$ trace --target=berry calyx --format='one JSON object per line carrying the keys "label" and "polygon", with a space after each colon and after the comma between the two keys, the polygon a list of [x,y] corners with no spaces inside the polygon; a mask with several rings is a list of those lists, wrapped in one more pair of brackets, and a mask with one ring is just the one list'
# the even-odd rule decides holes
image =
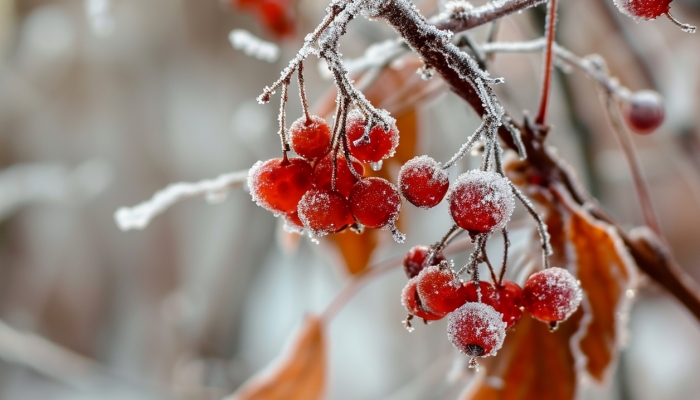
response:
{"label": "berry calyx", "polygon": [[395,125],[392,125],[388,131],[384,130],[382,126],[378,124],[371,127],[367,140],[361,140],[365,134],[366,122],[365,118],[359,110],[353,110],[348,114],[346,122],[346,136],[348,148],[351,155],[355,157],[363,163],[378,162],[393,156],[398,145],[399,141],[399,132]]}
{"label": "berry calyx", "polygon": [[308,120],[304,115],[294,122],[291,126],[288,132],[288,136],[292,149],[300,156],[305,159],[310,161],[324,156],[330,150],[331,134],[331,129],[324,119],[313,114]]}
{"label": "berry calyx", "polygon": [[442,168],[440,164],[433,159],[424,155],[425,156],[416,157],[405,163],[400,170],[398,178],[398,186],[403,196],[412,204],[418,207],[427,209],[435,206],[441,202],[449,188],[449,184],[448,173]]}
{"label": "berry calyx", "polygon": [[424,268],[418,276],[417,291],[423,306],[426,310],[435,314],[448,314],[467,302],[466,292],[460,281],[454,272],[447,264],[447,262],[443,262],[438,266],[432,266]]}
{"label": "berry calyx", "polygon": [[445,314],[439,315],[428,311],[424,309],[421,299],[417,292],[418,277],[411,278],[404,288],[401,295],[401,300],[402,304],[406,309],[410,315],[423,319],[426,321],[438,320],[444,317]]}
{"label": "berry calyx", "polygon": [[634,93],[622,103],[622,113],[630,129],[636,133],[641,134],[648,134],[656,130],[664,122],[665,114],[664,101],[660,94],[652,90],[642,90]]}
{"label": "berry calyx", "polygon": [[381,228],[392,225],[398,217],[401,206],[401,199],[397,188],[390,182],[382,178],[370,177],[357,182],[350,193],[349,198],[352,213],[359,222],[369,228]]}
{"label": "berry calyx", "polygon": [[[427,262],[432,250],[429,246],[423,245],[416,245],[409,250],[404,257],[403,266],[404,271],[407,277],[410,279],[419,275],[419,274],[425,267],[429,266]],[[443,252],[436,252],[429,264],[431,265],[437,265],[441,262],[446,260],[442,253]]]}
{"label": "berry calyx", "polygon": [[250,189],[252,198],[258,205],[276,214],[295,212],[300,199],[312,186],[313,171],[309,163],[299,158],[288,159],[285,155],[285,158],[276,158],[263,162],[259,161],[251,167],[248,177],[248,185]]}
{"label": "berry calyx", "polygon": [[502,321],[502,315],[489,305],[482,303],[468,302],[448,316],[447,330],[449,340],[463,353],[473,358],[494,355],[501,347],[505,338],[506,323]]}
{"label": "berry calyx", "polygon": [[[513,326],[522,316],[522,312],[521,308],[522,302],[522,289],[515,283],[511,281],[505,280],[499,285],[501,286],[482,281],[478,282],[481,290],[481,302],[493,307],[496,311],[502,314],[502,319],[506,324],[506,330]],[[467,302],[479,302],[477,287],[474,281],[470,281],[464,284],[467,295]]]}
{"label": "berry calyx", "polygon": [[449,211],[454,222],[461,228],[466,230],[472,235],[492,232],[505,226],[509,220],[514,210],[514,199],[508,179],[494,172],[477,170],[472,170],[460,175],[454,183],[449,195]]}
{"label": "berry calyx", "polygon": [[[346,159],[344,155],[338,154],[336,162],[336,177],[335,190],[341,193],[343,196],[348,197],[353,187],[358,180],[350,170]],[[314,187],[318,189],[331,190],[332,186],[333,155],[330,153],[318,161],[314,169]],[[364,166],[356,159],[352,158],[352,164],[355,170],[360,176],[364,176]]]}
{"label": "berry calyx", "polygon": [[535,273],[528,278],[523,289],[523,306],[534,317],[545,322],[556,323],[568,319],[578,308],[582,299],[582,291],[576,278],[564,268],[553,267]]}
{"label": "berry calyx", "polygon": [[307,192],[302,198],[298,206],[299,217],[305,227],[309,229],[312,233],[318,236],[322,236],[331,233],[338,232],[353,222],[348,201],[343,195],[335,191],[331,191],[312,189]]}

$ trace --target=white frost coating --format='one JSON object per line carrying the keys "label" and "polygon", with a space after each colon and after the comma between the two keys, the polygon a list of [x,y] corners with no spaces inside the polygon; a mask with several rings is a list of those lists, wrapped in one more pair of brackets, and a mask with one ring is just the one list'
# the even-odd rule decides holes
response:
{"label": "white frost coating", "polygon": [[495,231],[504,228],[510,220],[515,206],[515,199],[508,179],[492,171],[471,170],[460,175],[453,184],[447,196],[452,208],[461,209],[469,209],[469,213],[477,213],[483,210],[493,210],[492,218],[497,222],[491,231]]}
{"label": "white frost coating", "polygon": [[34,203],[63,203],[68,204],[88,200],[102,193],[110,185],[112,178],[112,171],[110,166],[99,160],[88,160],[72,171],[59,164],[16,164],[0,171],[0,221],[24,205]]}
{"label": "white frost coating", "polygon": [[243,51],[247,55],[263,61],[266,61],[271,63],[277,61],[279,54],[279,47],[273,43],[262,40],[245,30],[241,29],[234,29],[229,34],[229,40],[234,49]]}
{"label": "white frost coating", "polygon": [[91,29],[96,36],[103,37],[109,36],[113,33],[115,26],[114,19],[111,10],[111,0],[85,0],[85,13]]}
{"label": "white frost coating", "polygon": [[631,18],[637,23],[649,19],[640,16],[641,12],[637,9],[637,5],[639,2],[639,0],[614,0],[614,3],[617,7],[620,12],[627,16]]}
{"label": "white frost coating", "polygon": [[137,229],[144,229],[154,217],[160,214],[179,201],[188,198],[202,196],[206,196],[209,201],[219,202],[225,199],[225,193],[231,189],[243,185],[249,171],[239,171],[234,173],[223,174],[212,180],[204,180],[194,183],[187,183],[183,182],[171,184],[164,189],[154,194],[152,198],[133,207],[122,207],[115,212],[114,217],[117,224],[122,231]]}
{"label": "white frost coating", "polygon": [[[468,345],[473,344],[481,346],[486,352],[481,356],[483,357],[495,355],[502,346],[506,335],[506,323],[502,321],[502,314],[498,312],[492,307],[482,303],[468,302],[456,310],[448,316],[447,329],[448,339],[463,353],[469,355],[466,349]],[[478,337],[478,341],[473,340]]]}

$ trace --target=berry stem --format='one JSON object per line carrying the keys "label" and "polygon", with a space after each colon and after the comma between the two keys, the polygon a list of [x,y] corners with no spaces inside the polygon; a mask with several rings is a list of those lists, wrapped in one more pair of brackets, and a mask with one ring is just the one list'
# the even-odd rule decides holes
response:
{"label": "berry stem", "polygon": [[486,248],[485,243],[485,241],[482,249],[481,256],[483,260],[486,264],[489,270],[493,284],[496,285],[500,285],[500,284],[497,278],[493,267],[487,254]]}
{"label": "berry stem", "polygon": [[692,25],[684,23],[682,23],[679,21],[668,12],[665,14],[669,20],[679,27],[681,30],[687,33],[695,33],[696,29],[696,27]]}
{"label": "berry stem", "polygon": [[308,102],[305,89],[305,82],[303,74],[303,62],[300,61],[298,69],[298,77],[299,89],[302,106],[306,119],[306,126],[310,125],[312,122],[311,117],[309,113],[309,109]]}
{"label": "berry stem", "polygon": [[289,80],[287,80],[282,87],[281,102],[280,109],[278,117],[279,123],[279,135],[280,135],[283,154],[283,158],[287,161],[287,152],[291,150],[286,137],[286,104],[288,100],[288,92]]}
{"label": "berry stem", "polygon": [[509,252],[510,241],[508,236],[508,232],[506,228],[503,228],[502,231],[504,243],[504,250],[503,261],[498,280],[497,287],[502,287],[503,280],[506,270],[507,266],[508,250]]}
{"label": "berry stem", "polygon": [[544,54],[543,79],[540,104],[538,113],[534,123],[541,126],[545,125],[550,92],[553,68],[554,51],[553,50],[555,38],[557,17],[557,12],[558,0],[549,0],[547,11],[546,26],[546,44]]}

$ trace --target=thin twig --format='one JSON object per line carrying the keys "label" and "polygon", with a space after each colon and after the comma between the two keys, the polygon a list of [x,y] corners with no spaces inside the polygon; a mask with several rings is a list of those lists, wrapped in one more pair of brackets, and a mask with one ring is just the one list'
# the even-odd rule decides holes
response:
{"label": "thin twig", "polygon": [[544,52],[543,73],[543,78],[540,101],[539,110],[536,118],[535,123],[541,126],[545,126],[548,105],[551,89],[551,80],[552,80],[554,53],[553,48],[555,41],[558,1],[556,0],[549,0],[548,5],[546,23],[545,27],[546,33],[546,44]]}
{"label": "thin twig", "polygon": [[303,62],[300,62],[298,69],[298,80],[300,96],[302,107],[306,120],[306,125],[310,125],[312,121],[309,112],[309,107],[305,87],[305,82],[303,74]]}

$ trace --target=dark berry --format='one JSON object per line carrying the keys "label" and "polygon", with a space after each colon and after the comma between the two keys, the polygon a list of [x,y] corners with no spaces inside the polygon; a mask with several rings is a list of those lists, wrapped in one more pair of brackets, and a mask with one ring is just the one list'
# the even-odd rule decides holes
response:
{"label": "dark berry", "polygon": [[514,199],[508,179],[494,172],[477,170],[471,170],[459,176],[453,185],[449,195],[449,211],[454,221],[458,226],[472,234],[489,233],[506,225],[514,209]]}
{"label": "dark berry", "polygon": [[355,142],[362,138],[365,132],[366,122],[364,117],[361,112],[357,110],[353,110],[348,115],[346,125],[347,144],[351,155],[363,162],[377,162],[393,156],[399,141],[399,133],[396,126],[391,126],[389,130],[385,131],[381,125],[375,125],[370,129],[369,140],[360,141],[356,144]]}
{"label": "dark berry", "polygon": [[412,204],[418,207],[425,208],[432,208],[441,202],[449,188],[449,184],[448,173],[433,159],[427,156],[420,156],[412,159],[405,163],[400,170],[398,180],[398,185],[403,196]]}
{"label": "dark berry", "polygon": [[263,162],[259,161],[249,170],[248,183],[253,200],[262,207],[276,214],[295,212],[300,199],[312,186],[313,171],[309,163],[299,158],[290,159],[282,158],[277,158]]}
{"label": "dark berry", "polygon": [[447,328],[449,340],[462,352],[471,357],[483,357],[495,354],[502,346],[506,333],[506,325],[502,320],[501,314],[488,304],[470,302],[465,304],[448,316],[448,323]]}
{"label": "dark berry", "polygon": [[648,134],[654,131],[663,123],[665,116],[665,111],[663,99],[657,92],[650,90],[644,90],[632,94],[629,99],[624,101],[622,107],[622,113],[630,129],[639,134]]}
{"label": "dark berry", "polygon": [[[403,266],[406,276],[410,279],[418,275],[422,269],[428,266],[426,262],[432,251],[431,247],[424,245],[416,245],[409,250],[404,257]],[[434,254],[430,265],[437,265],[442,261],[447,261],[440,251]]]}
{"label": "dark berry", "polygon": [[421,300],[417,292],[417,286],[418,278],[414,277],[408,281],[402,292],[401,298],[402,304],[405,307],[409,314],[427,321],[438,320],[444,317],[445,314],[440,315],[427,311],[423,308]]}
{"label": "dark berry", "polygon": [[[345,156],[338,154],[336,162],[336,179],[335,190],[348,197],[353,187],[358,180],[350,170]],[[329,154],[319,160],[314,169],[314,187],[320,189],[331,190],[332,171],[333,165],[332,154]],[[352,164],[355,170],[360,176],[364,175],[364,166],[357,160],[352,157]]]}
{"label": "dark berry", "polygon": [[356,183],[353,188],[349,196],[352,213],[359,222],[369,228],[381,228],[393,224],[398,217],[401,206],[401,199],[397,188],[391,183],[385,179],[374,177],[370,177]]}
{"label": "dark berry", "polygon": [[[480,281],[479,286],[481,290],[481,302],[493,307],[496,311],[502,314],[502,319],[506,324],[506,330],[511,327],[522,317],[522,290],[515,282],[504,280],[499,287],[488,282]],[[466,289],[468,302],[478,302],[478,296],[477,287],[474,281],[470,281],[464,284]]]}
{"label": "dark berry", "polygon": [[582,291],[576,278],[565,269],[553,267],[532,274],[527,280],[523,289],[523,305],[526,311],[530,312],[535,318],[545,322],[561,322],[570,317],[577,309],[582,299]]}
{"label": "dark berry", "polygon": [[340,231],[348,225],[354,222],[350,214],[350,208],[347,199],[341,194],[337,192],[331,191],[312,189],[305,194],[299,203],[298,208],[299,217],[305,227],[309,229],[312,233],[319,236]]}
{"label": "dark berry", "polygon": [[467,300],[465,291],[460,281],[450,267],[445,266],[445,262],[439,266],[432,266],[424,268],[417,277],[418,281],[417,286],[417,290],[420,298],[425,309],[436,314],[448,314],[464,304]]}
{"label": "dark berry", "polygon": [[322,117],[313,115],[309,120],[304,116],[295,121],[291,126],[288,133],[289,140],[292,148],[298,155],[307,160],[313,160],[322,157],[328,153],[330,149],[331,135],[331,128]]}

